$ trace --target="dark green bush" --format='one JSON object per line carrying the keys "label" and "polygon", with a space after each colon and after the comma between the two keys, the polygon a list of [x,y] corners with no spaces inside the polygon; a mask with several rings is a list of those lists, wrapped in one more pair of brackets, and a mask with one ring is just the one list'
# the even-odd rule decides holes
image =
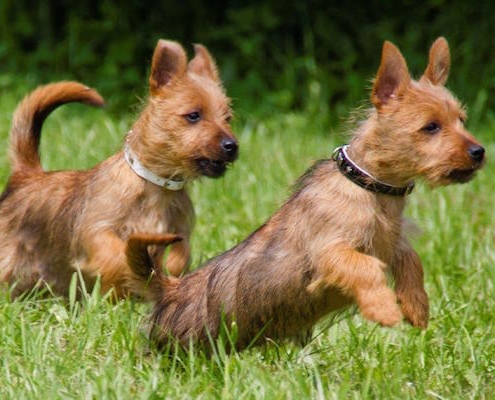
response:
{"label": "dark green bush", "polygon": [[[28,0],[0,0],[0,75],[29,76],[28,87],[39,82],[68,78],[78,79],[98,88],[115,108],[136,103],[136,97],[146,94],[146,78],[153,47],[159,37],[171,38],[186,44],[201,42],[209,48],[220,65],[222,76],[239,114],[254,113],[265,115],[293,110],[302,110],[315,116],[325,114],[330,109],[335,117],[367,96],[365,90],[378,66],[382,41],[387,39],[396,43],[404,53],[413,74],[420,75],[426,64],[428,46],[437,36],[444,35],[450,41],[452,53],[452,73],[449,85],[471,108],[471,119],[478,123],[494,105],[495,100],[489,94],[495,83],[494,41],[492,31],[495,19],[490,1],[467,2],[462,0],[444,0],[389,2],[385,1],[337,2],[318,0],[283,2],[272,0],[243,2],[222,0],[209,3],[197,1],[83,0],[71,3],[60,0],[51,0],[34,3]],[[19,79],[4,79],[0,81],[19,85]]]}

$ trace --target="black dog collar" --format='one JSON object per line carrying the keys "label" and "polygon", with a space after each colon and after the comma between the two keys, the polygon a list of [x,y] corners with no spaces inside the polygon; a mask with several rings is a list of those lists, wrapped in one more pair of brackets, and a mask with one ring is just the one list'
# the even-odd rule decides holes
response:
{"label": "black dog collar", "polygon": [[414,182],[409,183],[407,186],[400,187],[387,184],[379,181],[366,171],[352,161],[347,154],[346,150],[349,145],[345,145],[335,149],[332,156],[342,174],[359,186],[369,191],[394,196],[404,196],[410,194],[414,187]]}

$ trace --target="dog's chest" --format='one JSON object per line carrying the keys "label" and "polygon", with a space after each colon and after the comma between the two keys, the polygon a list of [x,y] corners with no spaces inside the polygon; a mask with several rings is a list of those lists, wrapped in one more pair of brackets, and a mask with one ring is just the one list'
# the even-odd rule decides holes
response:
{"label": "dog's chest", "polygon": [[389,263],[393,256],[395,248],[400,238],[402,222],[402,206],[390,202],[378,203],[376,212],[373,218],[372,227],[370,230],[370,235],[366,244],[367,250],[366,252],[383,260],[384,262]]}
{"label": "dog's chest", "polygon": [[154,233],[158,234],[170,232],[174,232],[177,225],[177,221],[181,219],[181,213],[176,205],[177,201],[173,196],[167,196],[159,193],[157,194],[147,195],[143,194],[135,198],[131,207],[132,211],[127,220],[123,221],[123,236],[126,237],[132,233],[139,232]]}

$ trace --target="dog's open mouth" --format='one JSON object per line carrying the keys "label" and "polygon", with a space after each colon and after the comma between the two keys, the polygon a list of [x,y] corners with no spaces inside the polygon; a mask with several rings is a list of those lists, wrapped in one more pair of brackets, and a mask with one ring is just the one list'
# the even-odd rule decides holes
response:
{"label": "dog's open mouth", "polygon": [[202,158],[196,161],[199,168],[200,174],[210,177],[218,177],[222,176],[225,172],[229,163],[228,161],[220,160],[214,160]]}
{"label": "dog's open mouth", "polygon": [[477,168],[471,168],[469,169],[455,169],[449,172],[448,177],[451,180],[459,183],[463,183],[467,182],[473,178],[477,170]]}

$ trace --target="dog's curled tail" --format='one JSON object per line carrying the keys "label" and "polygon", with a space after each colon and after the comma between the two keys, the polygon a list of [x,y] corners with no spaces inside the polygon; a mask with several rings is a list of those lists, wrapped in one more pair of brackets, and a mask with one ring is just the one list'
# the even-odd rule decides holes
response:
{"label": "dog's curled tail", "polygon": [[13,173],[22,171],[37,170],[42,170],[39,154],[39,147],[42,125],[47,116],[58,107],[63,104],[73,102],[79,102],[99,107],[104,106],[104,99],[100,96],[98,92],[80,83],[71,81],[64,81],[40,86],[22,100],[14,114],[11,132],[10,150],[9,154],[12,166]]}
{"label": "dog's curled tail", "polygon": [[161,269],[155,268],[152,260],[148,252],[148,246],[155,245],[162,246],[166,246],[183,239],[179,236],[174,234],[166,234],[158,235],[137,233],[130,236],[127,241],[126,250],[126,256],[128,264],[132,272],[128,283],[132,292],[144,298],[149,301],[156,302],[163,296],[164,289],[168,284],[170,279],[178,279],[173,277],[167,277]]}

